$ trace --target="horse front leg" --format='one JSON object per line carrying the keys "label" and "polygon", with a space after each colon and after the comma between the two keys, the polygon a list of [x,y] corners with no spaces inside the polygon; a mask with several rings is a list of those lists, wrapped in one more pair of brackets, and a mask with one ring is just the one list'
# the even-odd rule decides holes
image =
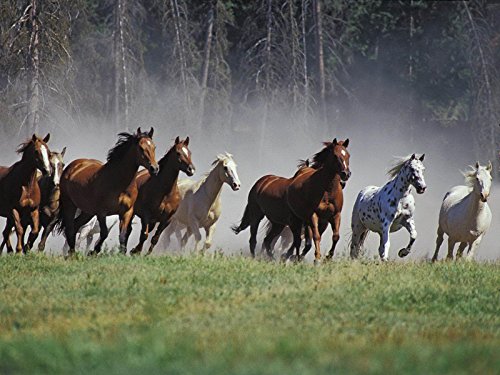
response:
{"label": "horse front leg", "polygon": [[204,243],[205,250],[207,250],[211,247],[214,233],[216,228],[216,224],[214,222],[214,224],[208,227],[205,227],[205,231],[206,235],[205,244]]}
{"label": "horse front leg", "polygon": [[466,259],[468,261],[472,261],[474,258],[475,253],[483,237],[483,235],[480,235],[469,247]]}
{"label": "horse front leg", "polygon": [[147,240],[149,233],[150,226],[149,219],[146,217],[142,218],[141,219],[141,231],[140,235],[139,242],[135,248],[131,250],[130,254],[132,255],[136,255],[141,253],[142,251],[144,242]]}
{"label": "horse front leg", "polygon": [[164,229],[168,227],[171,221],[172,216],[170,214],[170,216],[163,218],[160,222],[151,240],[150,248],[149,249],[147,255],[150,255],[158,242],[161,235],[164,230]]}
{"label": "horse front leg", "polygon": [[12,215],[17,237],[16,253],[23,253],[24,249],[24,228],[21,221],[20,213],[15,209],[12,210]]}
{"label": "horse front leg", "polygon": [[[202,238],[199,225],[197,221],[193,220],[189,225],[189,229],[186,233],[185,236],[189,234],[187,233],[191,233],[193,234],[195,239],[195,244],[194,251],[196,254],[199,250],[199,244]],[[184,243],[184,238],[183,241]]]}
{"label": "horse front leg", "polygon": [[43,228],[43,230],[40,242],[38,246],[38,250],[39,252],[43,252],[45,250],[46,242],[50,233],[52,232],[54,228],[57,221],[57,215],[53,215],[52,219],[50,221],[47,225],[47,226]]}
{"label": "horse front leg", "polygon": [[[332,236],[332,245],[330,250],[326,258],[327,259],[329,260],[333,258],[336,246],[340,238],[341,213],[339,212],[334,215],[332,219],[329,220],[331,228],[333,233]],[[321,231],[320,229],[320,233],[322,233]]]}
{"label": "horse front leg", "polygon": [[28,237],[27,248],[27,250],[31,250],[34,244],[34,243],[38,236],[39,232],[39,227],[40,223],[39,216],[39,212],[38,207],[30,212],[30,217],[31,231]]}
{"label": "horse front leg", "polygon": [[127,235],[128,229],[134,215],[133,207],[127,210],[127,211],[120,215],[119,232],[119,239],[120,247],[119,252],[124,255],[126,254],[127,250]]}
{"label": "horse front leg", "polygon": [[321,252],[320,248],[321,236],[319,229],[319,220],[318,215],[315,213],[311,216],[312,232],[315,248],[315,259],[314,261],[317,266],[321,260]]}
{"label": "horse front leg", "polygon": [[102,246],[107,237],[109,233],[108,226],[107,228],[106,216],[98,215],[97,218],[100,228],[100,236],[93,250],[88,253],[89,256],[91,256],[99,254],[102,248]]}
{"label": "horse front leg", "polygon": [[380,234],[380,242],[378,251],[381,259],[384,262],[388,260],[390,245],[389,230],[390,232],[390,223],[385,222],[383,225],[382,230]]}
{"label": "horse front leg", "polygon": [[409,231],[410,237],[409,243],[406,248],[400,249],[398,253],[399,257],[405,257],[410,253],[412,246],[416,240],[417,234],[415,227],[414,219],[410,217],[410,219],[404,221],[403,226],[407,229],[408,233]]}

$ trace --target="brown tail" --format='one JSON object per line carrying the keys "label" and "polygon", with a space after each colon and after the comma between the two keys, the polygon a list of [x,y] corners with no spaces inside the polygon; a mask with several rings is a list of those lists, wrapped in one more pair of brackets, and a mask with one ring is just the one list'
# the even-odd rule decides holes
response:
{"label": "brown tail", "polygon": [[232,231],[236,234],[238,234],[242,231],[249,227],[251,222],[250,221],[250,211],[248,203],[247,205],[242,218],[240,222],[239,226],[235,225],[231,226]]}

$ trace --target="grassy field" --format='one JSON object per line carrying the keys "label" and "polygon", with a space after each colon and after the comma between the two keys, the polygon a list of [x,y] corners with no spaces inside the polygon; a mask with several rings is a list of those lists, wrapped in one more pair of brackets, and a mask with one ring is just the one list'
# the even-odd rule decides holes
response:
{"label": "grassy field", "polygon": [[235,374],[402,373],[429,374],[436,373],[500,374],[500,264],[448,263],[433,264],[358,262],[339,261],[316,268],[309,265],[279,265],[242,258],[177,257],[135,258],[116,256],[67,260],[36,255],[0,257],[0,373],[104,373]]}

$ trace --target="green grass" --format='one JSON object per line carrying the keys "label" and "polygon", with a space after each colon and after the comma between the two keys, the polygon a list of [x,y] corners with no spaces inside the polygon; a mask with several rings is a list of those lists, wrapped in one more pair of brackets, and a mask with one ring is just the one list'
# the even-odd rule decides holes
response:
{"label": "green grass", "polygon": [[500,264],[452,263],[389,263],[340,261],[314,268],[309,265],[286,266],[242,258],[177,257],[135,258],[116,256],[68,260],[37,255],[0,257],[0,373],[101,373],[238,374],[398,373],[431,374],[436,373],[477,374],[500,373]]}

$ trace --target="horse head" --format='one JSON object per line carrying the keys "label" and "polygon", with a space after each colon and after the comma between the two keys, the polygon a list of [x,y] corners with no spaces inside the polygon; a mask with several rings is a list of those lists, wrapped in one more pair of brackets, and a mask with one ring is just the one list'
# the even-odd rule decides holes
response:
{"label": "horse head", "polygon": [[478,193],[482,202],[487,202],[489,196],[492,183],[492,178],[491,173],[492,167],[491,160],[487,166],[481,166],[479,162],[476,162],[474,169],[467,176],[472,185],[474,191]]}
{"label": "horse head", "polygon": [[323,143],[325,147],[313,157],[313,169],[323,165],[328,166],[338,173],[342,181],[346,181],[350,178],[351,174],[349,165],[350,155],[347,149],[349,143],[349,139],[339,141],[335,138],[332,142],[325,142]]}
{"label": "horse head", "polygon": [[193,176],[195,169],[194,165],[191,158],[191,152],[188,147],[190,142],[189,135],[186,139],[182,140],[178,137],[176,137],[175,142],[172,148],[171,147],[172,154],[176,161],[179,169],[185,173],[189,176]]}
{"label": "horse head", "polygon": [[217,159],[213,163],[219,170],[219,176],[220,180],[227,184],[231,187],[233,191],[239,190],[241,185],[238,175],[237,170],[237,166],[233,159],[232,155],[228,153],[218,155]]}
{"label": "horse head", "polygon": [[32,159],[37,169],[41,171],[43,175],[49,175],[51,172],[51,167],[49,159],[50,151],[47,144],[50,138],[50,132],[43,139],[34,134],[31,139],[23,143],[18,147],[17,152],[23,154],[22,158],[25,160]]}
{"label": "horse head", "polygon": [[52,180],[55,186],[59,186],[61,176],[63,172],[65,164],[64,163],[64,156],[66,151],[66,147],[64,147],[62,151],[60,153],[58,152],[51,152],[50,155],[49,159],[51,167],[51,174]]}
{"label": "horse head", "polygon": [[155,158],[155,153],[156,147],[152,139],[154,130],[151,126],[150,132],[142,132],[140,127],[139,127],[136,134],[132,136],[137,140],[136,146],[137,157],[139,164],[147,169],[151,174],[156,175],[159,171],[159,167],[157,162]]}
{"label": "horse head", "polygon": [[418,194],[424,193],[426,189],[426,185],[423,173],[425,169],[423,162],[425,155],[426,154],[422,154],[419,158],[414,154],[406,161],[404,166],[406,175],[411,185],[414,186]]}

